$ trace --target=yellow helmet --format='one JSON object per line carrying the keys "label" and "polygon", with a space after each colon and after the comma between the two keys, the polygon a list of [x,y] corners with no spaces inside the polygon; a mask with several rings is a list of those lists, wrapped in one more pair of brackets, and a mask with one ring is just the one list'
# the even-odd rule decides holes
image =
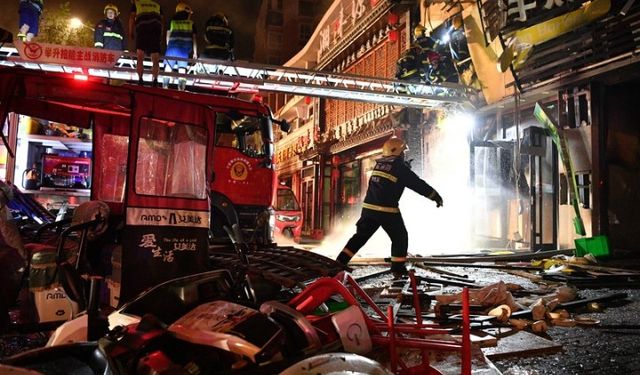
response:
{"label": "yellow helmet", "polygon": [[119,14],[119,11],[117,6],[116,5],[112,3],[108,3],[104,8],[103,12],[106,16],[107,11],[109,10],[113,10],[116,16],[116,18]]}
{"label": "yellow helmet", "polygon": [[384,144],[382,150],[382,154],[384,157],[391,156],[398,156],[402,154],[407,148],[406,143],[401,139],[395,136],[390,137]]}
{"label": "yellow helmet", "polygon": [[453,29],[457,30],[461,28],[463,25],[463,21],[461,16],[459,15],[457,15],[453,18],[452,23]]}
{"label": "yellow helmet", "polygon": [[414,36],[415,38],[423,36],[426,36],[426,29],[423,25],[419,24],[414,28]]}
{"label": "yellow helmet", "polygon": [[190,6],[187,4],[183,2],[181,2],[177,4],[175,11],[176,13],[181,12],[186,12],[192,14],[193,12]]}

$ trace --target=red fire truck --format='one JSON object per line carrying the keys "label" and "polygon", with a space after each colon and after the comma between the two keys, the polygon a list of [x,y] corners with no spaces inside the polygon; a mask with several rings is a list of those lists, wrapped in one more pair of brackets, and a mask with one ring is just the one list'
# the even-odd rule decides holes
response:
{"label": "red fire truck", "polygon": [[287,125],[274,120],[268,107],[257,101],[248,101],[230,97],[110,83],[105,79],[81,77],[75,80],[73,75],[23,69],[0,67],[0,119],[17,120],[8,113],[20,114],[85,128],[93,128],[93,155],[91,199],[106,202],[119,226],[118,241],[121,255],[120,300],[127,300],[148,287],[173,278],[204,271],[208,262],[207,254],[209,242],[229,238],[223,227],[239,227],[245,242],[268,244],[272,242],[273,218],[271,207],[274,185],[272,122]]}

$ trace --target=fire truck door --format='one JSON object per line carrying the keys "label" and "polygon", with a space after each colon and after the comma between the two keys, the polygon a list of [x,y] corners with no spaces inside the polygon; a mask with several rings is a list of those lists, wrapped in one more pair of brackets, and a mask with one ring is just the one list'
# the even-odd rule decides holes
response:
{"label": "fire truck door", "polygon": [[121,302],[129,300],[144,289],[171,279],[205,271],[207,267],[208,235],[210,217],[207,189],[207,178],[210,174],[207,153],[211,148],[213,133],[213,114],[205,107],[194,103],[135,92],[135,105],[131,119],[125,212],[126,220],[123,239]]}

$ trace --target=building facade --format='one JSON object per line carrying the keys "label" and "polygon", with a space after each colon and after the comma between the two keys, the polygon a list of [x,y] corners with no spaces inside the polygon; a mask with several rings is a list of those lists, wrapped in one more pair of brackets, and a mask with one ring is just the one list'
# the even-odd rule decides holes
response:
{"label": "building facade", "polygon": [[[306,46],[286,65],[362,75],[393,78],[397,59],[412,43],[411,30],[418,24],[425,25],[433,37],[453,48],[453,43],[465,44],[454,57],[462,83],[478,89],[472,128],[452,143],[453,135],[466,126],[453,120],[455,114],[445,110],[418,110],[365,103],[270,94],[269,101],[280,116],[292,121],[295,130],[288,134],[280,134],[276,147],[279,178],[291,186],[301,200],[305,214],[305,235],[320,238],[330,232],[336,224],[358,214],[370,171],[383,142],[393,133],[407,140],[415,172],[445,188],[442,194],[455,218],[441,220],[442,230],[449,237],[468,237],[467,245],[476,248],[550,249],[574,247],[574,240],[605,234],[614,250],[638,250],[639,245],[632,238],[633,229],[640,227],[640,216],[637,203],[640,131],[637,125],[639,74],[638,63],[640,4],[602,0],[558,2],[530,1],[526,7],[518,2],[501,9],[497,0],[439,2],[335,0],[325,14]],[[555,130],[539,120],[542,111],[557,125]],[[461,172],[441,180],[443,174],[453,175],[451,169]],[[554,136],[557,131],[565,146]]]}
{"label": "building facade", "polygon": [[298,51],[303,48],[310,38],[318,22],[330,4],[329,0],[265,0],[261,2],[256,25],[254,56],[252,61],[274,65],[281,65]]}
{"label": "building facade", "polygon": [[[292,187],[300,199],[304,214],[303,234],[315,238],[322,238],[339,221],[354,215],[366,190],[367,174],[373,167],[375,158],[384,140],[396,130],[402,130],[393,116],[394,109],[388,106],[360,102],[277,95],[269,95],[269,103],[276,108],[278,115],[290,121],[294,125],[291,134],[282,135],[276,146],[276,163],[280,180]],[[408,47],[407,15],[394,13],[398,10],[392,2],[384,1],[334,1],[324,16],[308,45],[286,65],[340,72],[347,74],[393,78],[395,73],[395,64],[402,50]]]}

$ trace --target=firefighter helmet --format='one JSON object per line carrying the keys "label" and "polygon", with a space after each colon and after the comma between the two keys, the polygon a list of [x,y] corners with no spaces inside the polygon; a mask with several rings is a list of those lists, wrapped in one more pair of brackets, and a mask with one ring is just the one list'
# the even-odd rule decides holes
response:
{"label": "firefighter helmet", "polygon": [[221,14],[220,12],[215,14],[211,17],[210,22],[213,26],[228,26],[228,20],[226,16],[222,13]]}
{"label": "firefighter helmet", "polygon": [[384,144],[382,150],[382,154],[384,157],[391,156],[400,156],[407,148],[406,143],[401,139],[395,136],[390,137]]}
{"label": "firefighter helmet", "polygon": [[112,3],[108,3],[104,8],[103,12],[106,16],[107,11],[109,10],[113,10],[116,16],[116,18],[119,14],[119,11],[117,6],[116,5]]}
{"label": "firefighter helmet", "polygon": [[453,18],[452,23],[453,29],[456,30],[460,29],[463,25],[463,21],[461,16],[459,15],[457,15]]}
{"label": "firefighter helmet", "polygon": [[426,36],[426,29],[423,25],[419,24],[414,28],[414,37],[416,38]]}
{"label": "firefighter helmet", "polygon": [[192,14],[193,14],[193,12],[191,8],[187,3],[181,2],[177,4],[175,11],[176,13],[181,12],[186,12]]}

